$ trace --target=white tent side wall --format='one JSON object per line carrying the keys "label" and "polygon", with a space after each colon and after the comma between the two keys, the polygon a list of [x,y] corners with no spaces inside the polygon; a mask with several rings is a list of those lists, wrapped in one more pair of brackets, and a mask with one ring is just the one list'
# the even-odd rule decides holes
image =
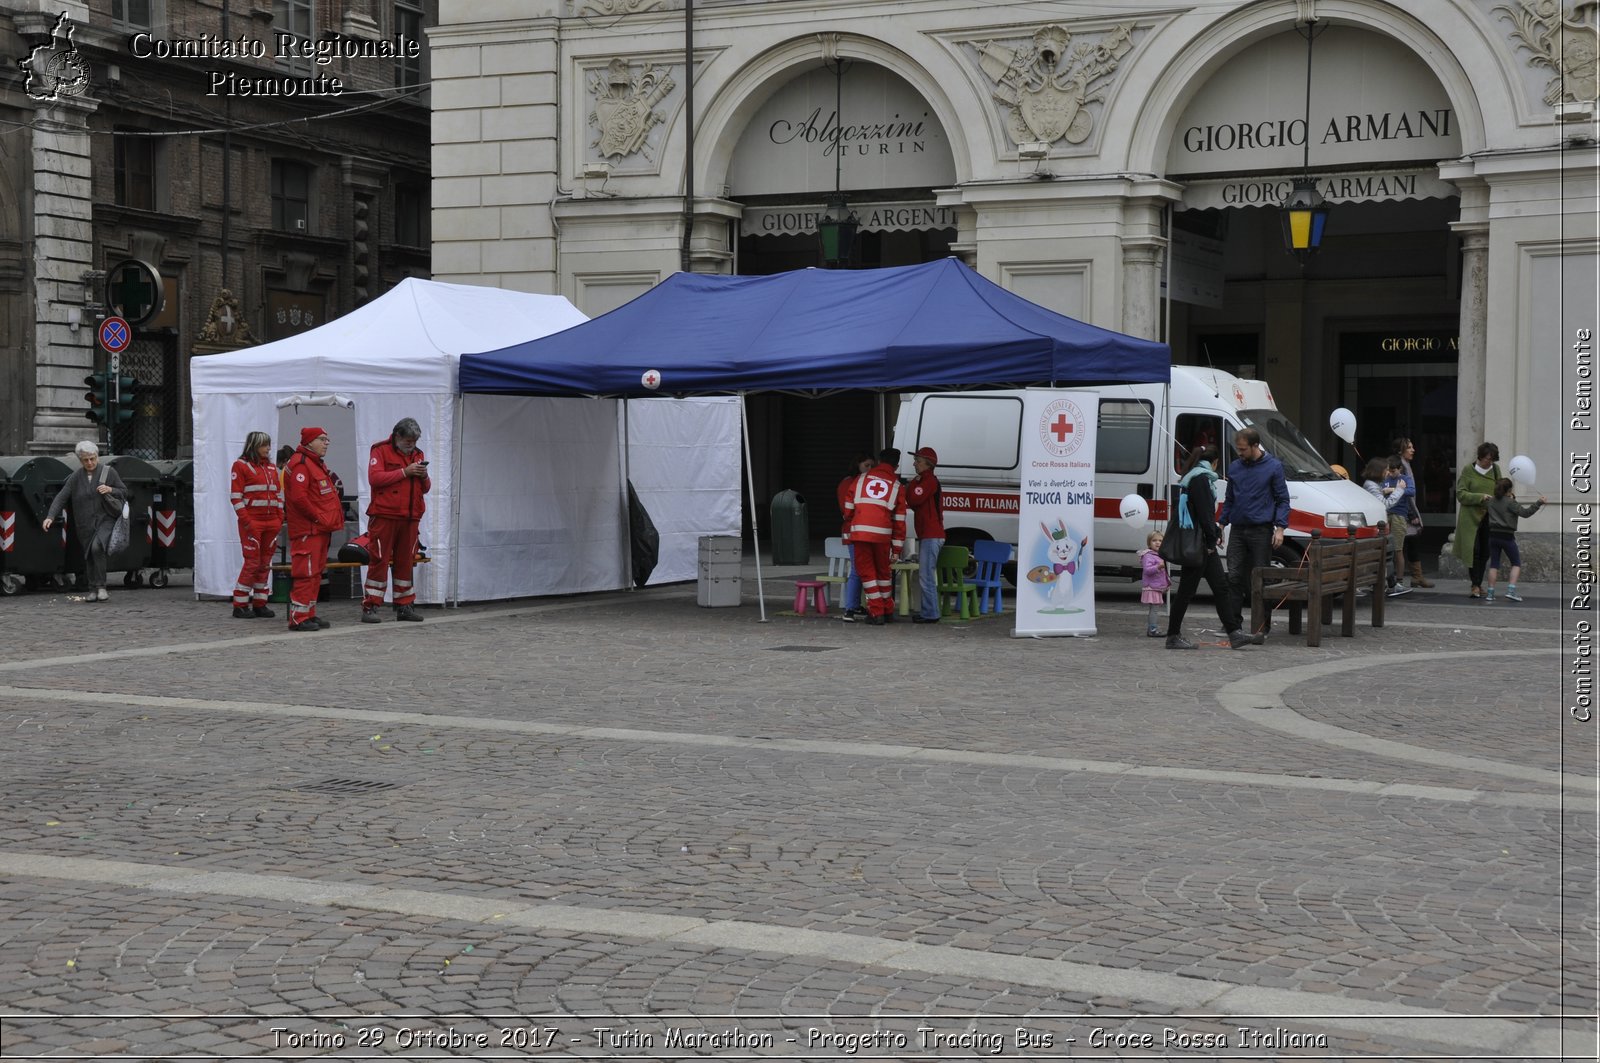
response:
{"label": "white tent side wall", "polygon": [[463,397],[463,454],[459,526],[460,601],[475,601],[617,589],[627,586],[624,553],[626,529],[620,518],[621,461],[616,400],[580,400],[472,394]]}
{"label": "white tent side wall", "polygon": [[[194,402],[195,447],[195,594],[207,596],[232,594],[242,560],[230,497],[230,466],[242,451],[245,434],[254,430],[266,430],[274,435],[274,452],[280,445],[298,445],[298,438],[278,440],[279,402],[311,391],[242,393],[204,392],[197,387]],[[443,603],[448,588],[451,564],[449,528],[452,486],[449,475],[457,438],[452,398],[446,393],[374,393],[344,388],[338,393],[352,399],[356,439],[337,441],[339,446],[348,446],[355,462],[352,481],[344,486],[357,495],[357,528],[365,528],[365,511],[371,495],[364,472],[371,444],[388,438],[395,423],[406,416],[416,418],[423,430],[422,445],[429,458],[432,484],[419,533],[433,562],[418,567],[415,579],[419,601],[430,604]],[[301,407],[303,415],[316,407]]]}
{"label": "white tent side wall", "polygon": [[741,483],[740,411],[737,398],[710,397],[706,398],[630,400],[628,421],[629,469],[634,488],[660,536],[659,560],[648,581],[650,585],[697,579],[698,573],[698,539],[706,535],[740,535]]}

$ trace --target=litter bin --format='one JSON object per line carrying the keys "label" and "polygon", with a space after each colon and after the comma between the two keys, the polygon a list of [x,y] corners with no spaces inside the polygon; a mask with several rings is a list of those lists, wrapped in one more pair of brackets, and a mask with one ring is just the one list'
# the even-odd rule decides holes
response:
{"label": "litter bin", "polygon": [[153,587],[167,586],[169,570],[193,568],[194,562],[194,546],[193,461],[189,459],[150,462],[159,475],[159,483],[155,494],[151,522],[152,535],[150,565],[155,570],[149,578]]}
{"label": "litter bin", "polygon": [[740,537],[735,536],[702,536],[699,540],[699,578],[697,586],[697,604],[703,607],[727,607],[740,605],[742,549]]}
{"label": "litter bin", "polygon": [[65,522],[46,532],[41,526],[52,501],[73,470],[61,460],[47,456],[0,457],[0,593],[10,596],[18,593],[30,579],[39,581],[63,571],[67,553]]}
{"label": "litter bin", "polygon": [[114,455],[101,459],[115,470],[127,489],[130,518],[129,541],[123,550],[107,558],[107,572],[124,572],[123,586],[141,586],[144,582],[143,570],[149,567],[153,540],[152,515],[161,482],[160,472],[147,461],[130,455]]}
{"label": "litter bin", "polygon": [[803,496],[792,490],[784,490],[775,495],[770,505],[773,549],[772,559],[774,565],[805,565],[810,563],[809,548],[809,530],[807,504]]}

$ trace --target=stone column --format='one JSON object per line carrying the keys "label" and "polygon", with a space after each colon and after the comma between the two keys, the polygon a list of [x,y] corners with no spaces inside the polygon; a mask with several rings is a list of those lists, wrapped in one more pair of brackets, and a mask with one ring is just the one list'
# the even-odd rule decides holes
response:
{"label": "stone column", "polygon": [[1167,240],[1159,237],[1124,238],[1122,244],[1123,266],[1123,310],[1122,331],[1133,336],[1153,340],[1161,338],[1160,297],[1160,282]]}
{"label": "stone column", "polygon": [[[93,98],[65,97],[36,103],[32,140],[34,299],[34,339],[37,400],[28,450],[37,453],[66,453],[80,440],[101,438],[102,429],[87,420],[83,377],[95,370],[95,322],[83,305],[100,300],[100,292],[85,294],[83,276],[94,266],[92,214],[93,192],[87,119],[99,106]],[[75,333],[67,324],[68,307],[79,308],[83,321]]]}
{"label": "stone column", "polygon": [[1455,464],[1473,460],[1477,447],[1484,439],[1486,387],[1489,235],[1487,227],[1458,223],[1454,226],[1462,239],[1461,292],[1458,345],[1457,424]]}

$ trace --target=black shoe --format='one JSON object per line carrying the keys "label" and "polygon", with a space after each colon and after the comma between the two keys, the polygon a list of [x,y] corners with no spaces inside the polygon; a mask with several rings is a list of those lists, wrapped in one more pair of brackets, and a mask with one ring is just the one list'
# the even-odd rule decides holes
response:
{"label": "black shoe", "polygon": [[360,622],[363,623],[374,624],[381,623],[382,619],[377,608],[363,608],[361,615]]}
{"label": "black shoe", "polygon": [[1386,598],[1394,598],[1412,593],[1412,588],[1403,584],[1396,584],[1388,589],[1386,593]]}
{"label": "black shoe", "polygon": [[325,629],[330,628],[333,626],[331,622],[325,619],[318,617],[312,618],[317,625],[319,629]]}
{"label": "black shoe", "polygon": [[1231,648],[1237,650],[1242,649],[1255,644],[1255,638],[1241,629],[1237,629],[1227,634]]}
{"label": "black shoe", "polygon": [[321,630],[321,626],[315,618],[309,618],[297,623],[291,623],[288,627],[288,631],[299,632],[309,632]]}
{"label": "black shoe", "polygon": [[1165,648],[1171,650],[1195,650],[1195,645],[1178,635],[1167,635],[1165,642]]}
{"label": "black shoe", "polygon": [[247,607],[239,606],[234,606],[232,610],[232,617],[236,619],[248,619],[253,618],[253,614]]}
{"label": "black shoe", "polygon": [[919,614],[912,617],[913,624],[930,624],[939,623],[940,617],[925,617]]}
{"label": "black shoe", "polygon": [[272,618],[276,616],[275,611],[266,606],[257,605],[252,610],[253,616],[257,618]]}
{"label": "black shoe", "polygon": [[855,610],[848,610],[840,615],[841,621],[847,623],[855,623],[859,619]]}
{"label": "black shoe", "polygon": [[883,615],[883,619],[884,623],[891,624],[896,622],[896,614],[892,611]]}
{"label": "black shoe", "polygon": [[866,624],[873,626],[884,626],[887,622],[887,618],[883,616],[873,615],[869,615],[866,620]]}
{"label": "black shoe", "polygon": [[1267,628],[1259,632],[1254,633],[1251,637],[1252,644],[1258,646],[1264,646],[1271,628]]}
{"label": "black shoe", "polygon": [[425,618],[417,612],[411,605],[396,606],[396,620],[403,621],[422,622]]}

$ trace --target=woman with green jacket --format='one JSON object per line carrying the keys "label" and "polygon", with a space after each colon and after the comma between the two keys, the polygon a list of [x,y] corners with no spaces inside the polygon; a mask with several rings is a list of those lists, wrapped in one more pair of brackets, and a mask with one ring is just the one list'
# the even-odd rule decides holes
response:
{"label": "woman with green jacket", "polygon": [[1468,568],[1471,585],[1470,598],[1477,599],[1484,597],[1481,585],[1487,558],[1486,527],[1484,519],[1488,499],[1492,497],[1495,485],[1502,476],[1497,464],[1500,457],[1498,447],[1489,441],[1478,446],[1476,464],[1462,469],[1456,481],[1455,490],[1458,507],[1457,522],[1452,553]]}

